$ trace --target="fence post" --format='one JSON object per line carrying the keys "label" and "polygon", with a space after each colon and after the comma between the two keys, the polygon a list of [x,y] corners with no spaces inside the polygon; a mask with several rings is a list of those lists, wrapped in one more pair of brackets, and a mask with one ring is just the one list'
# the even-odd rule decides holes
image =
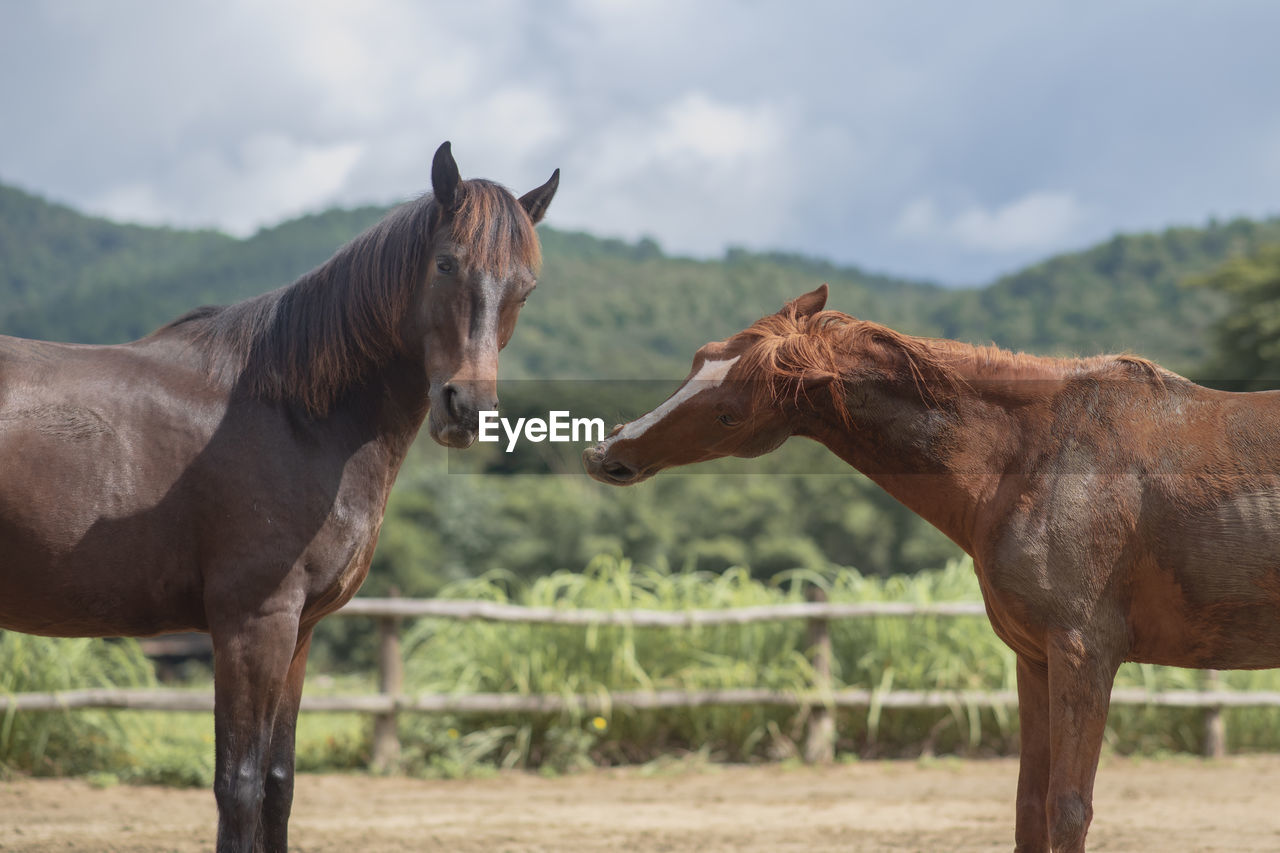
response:
{"label": "fence post", "polygon": [[[830,705],[826,704],[826,700],[832,694],[832,644],[828,620],[824,618],[807,619],[807,640],[812,652],[812,662],[814,673],[814,689],[822,703],[810,705],[807,733],[803,756],[806,763],[815,764],[831,763],[834,759],[835,747],[835,716]],[[820,586],[810,586],[806,597],[812,602],[825,602],[828,596]]]}
{"label": "fence post", "polygon": [[[403,683],[403,667],[399,639],[400,618],[384,616],[377,618],[379,640],[378,655],[379,694],[395,697],[401,695]],[[375,714],[371,762],[371,769],[379,774],[393,771],[398,763],[400,751],[397,712],[394,707],[389,712]]]}
{"label": "fence post", "polygon": [[[1226,735],[1225,720],[1222,713],[1222,706],[1218,705],[1205,706],[1203,719],[1204,731],[1204,755],[1208,758],[1222,758],[1226,756]],[[1205,689],[1212,692],[1220,689],[1220,673],[1215,670],[1206,670],[1205,675]]]}

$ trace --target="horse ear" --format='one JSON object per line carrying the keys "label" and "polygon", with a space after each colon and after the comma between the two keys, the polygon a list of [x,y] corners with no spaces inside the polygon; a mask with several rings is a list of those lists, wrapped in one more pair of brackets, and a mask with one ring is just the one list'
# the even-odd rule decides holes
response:
{"label": "horse ear", "polygon": [[432,187],[435,198],[445,212],[450,212],[454,210],[457,202],[457,189],[461,179],[457,164],[451,152],[451,145],[449,141],[445,141],[437,150],[434,156],[432,166]]}
{"label": "horse ear", "polygon": [[793,312],[797,318],[807,317],[820,311],[824,308],[828,294],[828,285],[824,283],[817,288],[787,303],[777,314],[782,315],[787,315]]}
{"label": "horse ear", "polygon": [[805,371],[801,379],[801,387],[806,393],[820,389],[830,384],[837,378],[836,374],[830,372],[810,369]]}
{"label": "horse ear", "polygon": [[519,199],[520,203],[528,213],[534,225],[541,221],[558,187],[560,171],[557,167],[547,182],[541,186],[527,193]]}

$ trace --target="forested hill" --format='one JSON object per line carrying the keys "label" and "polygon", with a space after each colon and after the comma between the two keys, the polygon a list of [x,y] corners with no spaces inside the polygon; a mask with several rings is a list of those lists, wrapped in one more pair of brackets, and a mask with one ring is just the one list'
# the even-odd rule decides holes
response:
{"label": "forested hill", "polygon": [[991,340],[1005,347],[1046,354],[1077,355],[1125,351],[1146,355],[1177,371],[1194,373],[1210,352],[1209,327],[1226,311],[1227,300],[1219,291],[1187,285],[1215,270],[1228,258],[1250,254],[1262,245],[1280,242],[1280,217],[1259,222],[1241,219],[1199,228],[1171,228],[1159,233],[1117,236],[1088,250],[1056,256],[978,290],[952,291],[929,312],[937,334],[974,341]]}
{"label": "forested hill", "polygon": [[[684,376],[696,346],[732,333],[824,280],[832,284],[831,307],[912,333],[946,336],[1044,353],[1138,352],[1183,372],[1194,372],[1210,352],[1208,326],[1226,310],[1219,291],[1184,284],[1264,242],[1280,242],[1280,219],[1261,223],[1242,221],[1114,239],[1083,252],[1062,255],[975,290],[956,290],[885,277],[794,256],[733,251],[715,262],[666,257],[652,241],[629,243],[543,228],[545,266],[501,366],[506,379],[668,379]],[[835,563],[878,575],[939,567],[957,551],[952,543],[861,476],[832,476],[829,454],[809,442],[796,442],[757,460],[725,460],[698,467],[695,477],[673,472],[633,489],[613,490],[585,478],[577,462],[578,447],[529,445],[510,455],[488,444],[446,461],[443,450],[424,438],[408,459],[393,491],[366,593],[432,595],[448,581],[499,569],[527,578],[561,568],[580,569],[600,553],[625,556],[643,565],[708,569],[747,566],[761,578],[797,567],[820,572]],[[0,332],[61,340],[116,343],[139,337],[197,305],[234,301],[289,283],[381,216],[383,209],[336,210],[291,221],[241,240],[211,231],[182,231],[113,224],[0,186]],[[635,416],[670,392],[670,383],[503,382],[503,406],[512,413],[542,414],[548,405],[621,419]],[[610,403],[610,395],[624,390],[629,399]],[[552,471],[577,476],[527,476]]]}
{"label": "forested hill", "polygon": [[[825,280],[832,285],[831,307],[913,333],[945,336],[1044,353],[1139,352],[1180,370],[1193,369],[1207,355],[1206,328],[1224,309],[1218,294],[1185,286],[1186,279],[1207,273],[1228,257],[1280,239],[1280,219],[1258,223],[1245,220],[1113,239],[1087,251],[1058,256],[980,289],[950,290],[791,255],[730,250],[722,260],[706,261],[667,257],[652,240],[629,243],[543,228],[545,263],[539,290],[526,309],[503,367],[507,376],[559,378],[660,378],[682,375],[696,346],[731,333]],[[235,301],[284,284],[325,260],[338,247],[386,212],[381,208],[338,209],[293,220],[241,240],[213,231],[189,231],[114,224],[0,185],[0,333],[83,342],[118,342],[137,338],[196,305]]]}

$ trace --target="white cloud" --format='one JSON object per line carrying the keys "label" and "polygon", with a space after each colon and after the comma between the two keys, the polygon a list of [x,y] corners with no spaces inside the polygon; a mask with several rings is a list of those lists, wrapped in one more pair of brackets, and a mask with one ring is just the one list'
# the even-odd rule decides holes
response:
{"label": "white cloud", "polygon": [[971,205],[950,216],[943,215],[933,197],[918,198],[904,207],[894,227],[894,234],[922,242],[935,241],[973,251],[1000,253],[1014,253],[1050,249],[1064,244],[1076,236],[1086,219],[1085,210],[1072,193],[1040,191],[1030,193],[993,209]]}
{"label": "white cloud", "polygon": [[724,234],[733,234],[736,241],[767,243],[785,212],[785,197],[794,184],[790,179],[791,162],[784,156],[788,137],[787,123],[781,111],[768,104],[735,104],[717,100],[702,92],[689,92],[648,112],[620,116],[575,144],[573,190],[557,210],[557,222],[632,237],[655,233],[667,248],[680,252],[717,253],[724,249]]}
{"label": "white cloud", "polygon": [[216,224],[236,234],[248,234],[260,227],[323,205],[344,183],[363,153],[364,147],[358,142],[343,142],[327,145],[307,143],[276,133],[259,133],[246,138],[230,151],[210,149],[194,152],[181,159],[167,182],[131,182],[113,186],[86,204],[91,209],[125,221],[171,221],[179,216],[193,224]]}
{"label": "white cloud", "polygon": [[894,227],[895,234],[905,237],[927,239],[936,239],[940,231],[944,230],[937,204],[931,196],[910,201],[903,209]]}
{"label": "white cloud", "polygon": [[1076,6],[984,0],[983,13],[935,0],[906,13],[894,3],[817,2],[797,11],[784,3],[658,0],[485,0],[429,4],[411,0],[233,0],[159,4],[145,0],[0,4],[0,179],[114,216],[182,225],[218,224],[239,231],[330,204],[386,203],[427,190],[432,151],[450,138],[465,176],[492,177],[519,191],[539,184],[559,165],[564,179],[548,223],[626,237],[652,234],[671,250],[715,255],[731,244],[806,252],[879,270],[969,283],[1112,231],[1202,221],[1209,213],[1263,215],[1277,212],[1275,125],[1269,118],[1280,61],[1271,37],[1280,23],[1280,6],[1252,4],[1137,3]]}
{"label": "white cloud", "polygon": [[766,106],[739,107],[714,101],[704,93],[692,92],[667,106],[662,112],[651,141],[656,157],[688,157],[702,161],[702,165],[732,167],[768,156],[778,149],[783,134],[776,114]]}

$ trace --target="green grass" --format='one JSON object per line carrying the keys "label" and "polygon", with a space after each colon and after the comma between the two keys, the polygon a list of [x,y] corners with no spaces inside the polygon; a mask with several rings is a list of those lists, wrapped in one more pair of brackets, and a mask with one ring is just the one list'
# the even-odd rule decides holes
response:
{"label": "green grass", "polygon": [[[679,629],[555,626],[422,620],[405,632],[406,680],[412,691],[548,693],[601,696],[622,690],[756,687],[799,694],[807,692],[814,679],[802,620]],[[714,760],[765,760],[794,756],[804,731],[805,712],[793,708],[726,707],[636,712],[616,707],[605,713],[603,727],[582,709],[538,719],[527,715],[472,715],[412,720],[403,733],[417,762],[411,769],[432,772],[436,759],[448,767],[485,762],[500,766],[569,768],[583,764],[651,761],[666,753],[703,753]],[[448,587],[444,596],[570,608],[679,610],[741,607],[803,601],[806,584],[822,584],[832,601],[906,600],[921,602],[978,598],[971,567],[961,562],[914,578],[873,579],[845,569],[824,574],[791,572],[764,584],[740,569],[721,574],[674,572],[636,568],[625,561],[602,556],[581,573],[560,572],[523,584],[496,574]],[[832,630],[837,686],[927,687],[937,689],[1013,688],[1014,659],[981,618],[903,620],[885,618],[836,623]],[[944,712],[884,714],[875,706],[867,712],[842,713],[843,749],[864,754],[919,752],[922,731],[947,749],[1006,751],[1011,743],[1013,714],[958,707]],[[475,738],[476,748],[468,753],[437,736],[440,726]],[[954,722],[938,727],[941,716]]]}
{"label": "green grass", "polygon": [[[610,627],[588,628],[422,620],[406,630],[407,684],[413,691],[549,693],[604,696],[621,690],[756,687],[803,693],[812,681],[803,625],[799,620],[686,629]],[[793,756],[804,732],[805,712],[783,708],[733,707],[646,712],[612,709],[603,730],[593,727],[583,709],[541,718],[524,715],[479,715],[409,718],[402,731],[415,771],[428,772],[478,766],[569,768],[583,764],[653,761],[661,755],[699,753],[715,760],[768,760]],[[922,603],[981,600],[971,561],[958,559],[939,571],[886,578],[866,577],[845,568],[824,573],[790,572],[761,583],[739,569],[720,574],[674,572],[633,567],[627,561],[602,556],[581,573],[560,572],[526,583],[498,573],[447,587],[442,596],[569,608],[681,610],[785,603],[804,600],[804,584],[821,584],[832,602],[903,601]],[[831,627],[836,686],[932,690],[1015,690],[1015,656],[995,635],[984,616],[967,617],[883,617],[835,622]],[[838,713],[839,753],[850,757],[1011,754],[1017,751],[1017,709],[958,705],[942,710],[893,710],[871,706]],[[1106,742],[1118,753],[1153,754],[1202,751],[1202,714],[1195,710],[1118,706],[1112,709]],[[1280,708],[1225,711],[1231,750],[1280,750]],[[1195,671],[1126,663],[1115,683],[1155,690],[1196,689],[1204,677]],[[1222,685],[1228,689],[1280,690],[1280,671],[1222,673]]]}
{"label": "green grass", "polygon": [[[141,721],[122,714],[99,711],[24,713],[9,711],[0,716],[0,768],[44,775],[61,775],[85,773],[128,762],[128,744],[142,739],[145,726]],[[0,692],[5,694],[107,686],[146,687],[156,684],[152,667],[133,640],[111,641],[80,639],[52,639],[0,631]]]}
{"label": "green grass", "polygon": [[[0,716],[0,772],[50,776],[85,775],[98,785],[126,782],[202,787],[212,786],[214,768],[214,731],[212,714],[145,711],[72,711],[9,713]],[[41,692],[90,687],[155,687],[156,681],[152,665],[133,640],[55,639],[0,631],[0,694]],[[296,764],[302,770],[333,770],[365,767],[368,759],[368,719],[358,714],[310,714],[299,717]],[[372,691],[372,679],[365,677],[319,678],[312,679],[307,688],[311,693]],[[207,691],[213,687],[207,680],[190,684],[191,689]]]}
{"label": "green grass", "polygon": [[[502,692],[600,696],[624,690],[754,687],[797,693],[807,692],[813,677],[802,620],[698,628],[570,627],[425,619],[407,623],[403,633],[407,692]],[[672,761],[762,761],[794,758],[804,734],[806,711],[775,707],[725,707],[638,712],[608,705],[601,713],[577,707],[558,714],[401,715],[402,772],[451,777],[518,767],[556,774],[591,765]],[[911,577],[871,578],[846,569],[785,573],[763,583],[742,569],[716,574],[644,569],[613,557],[600,557],[582,573],[560,572],[527,582],[497,573],[448,587],[443,596],[567,608],[684,610],[802,602],[807,585],[820,584],[833,602],[980,600],[972,566],[966,560]],[[12,714],[0,719],[0,767],[11,772],[90,775],[97,785],[119,781],[208,786],[214,769],[211,714],[80,711]],[[1014,690],[1014,658],[982,617],[880,617],[836,622],[831,628],[836,686],[945,690]],[[982,709],[959,704],[940,710],[848,709],[837,713],[840,758],[1010,754],[1017,750],[1017,717],[1013,708]],[[0,632],[0,690],[9,693],[106,685],[146,687],[156,683],[149,664],[132,641],[55,640]],[[1149,755],[1202,750],[1202,715],[1197,710],[1113,707],[1106,742],[1114,752]],[[298,727],[297,762],[300,770],[359,770],[368,765],[372,723],[366,715],[302,714]],[[1280,750],[1280,709],[1232,709],[1225,712],[1231,750]],[[1193,671],[1132,664],[1123,666],[1116,684],[1158,690],[1198,688],[1204,676]],[[310,673],[308,694],[373,692],[373,675]],[[1228,689],[1280,690],[1280,672],[1223,672],[1222,685]],[[208,691],[208,680],[191,685]]]}

